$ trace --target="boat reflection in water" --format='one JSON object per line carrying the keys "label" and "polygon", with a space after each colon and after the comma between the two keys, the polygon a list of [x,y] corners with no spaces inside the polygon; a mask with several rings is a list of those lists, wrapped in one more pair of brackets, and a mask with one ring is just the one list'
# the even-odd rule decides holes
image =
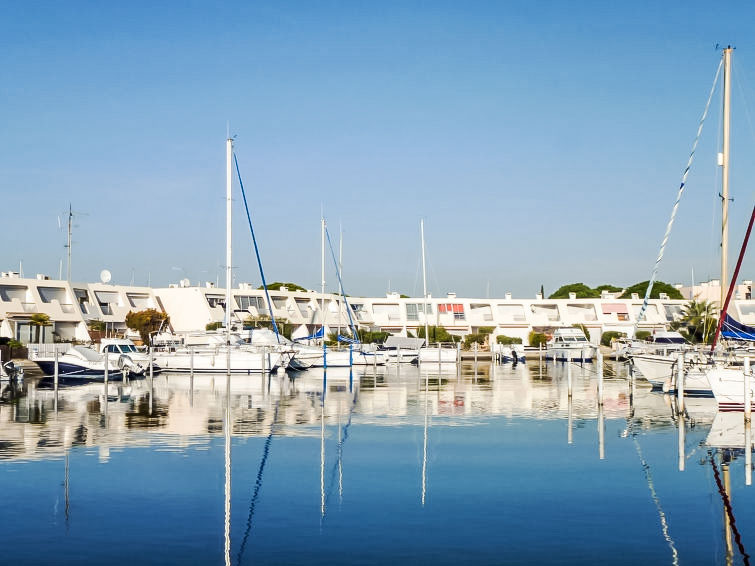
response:
{"label": "boat reflection in water", "polygon": [[[4,381],[0,418],[0,470],[51,476],[42,483],[51,486],[65,531],[49,539],[62,562],[96,544],[97,521],[111,522],[130,509],[125,502],[103,517],[101,507],[89,501],[116,501],[119,485],[149,491],[159,529],[143,519],[117,523],[122,534],[154,540],[154,561],[187,560],[241,564],[255,562],[311,563],[313,547],[322,555],[322,563],[348,563],[354,552],[367,553],[364,562],[380,563],[418,555],[429,545],[441,545],[446,555],[433,554],[432,563],[457,563],[473,548],[479,564],[522,560],[547,563],[555,545],[571,560],[592,564],[589,539],[614,540],[615,531],[607,525],[620,521],[628,535],[652,541],[626,559],[679,562],[704,548],[697,526],[681,510],[695,505],[694,492],[722,498],[724,511],[708,529],[729,533],[725,546],[729,559],[747,544],[744,525],[755,521],[750,491],[737,491],[745,482],[732,482],[734,463],[749,460],[742,414],[717,414],[714,399],[686,399],[682,411],[675,399],[629,377],[626,364],[605,363],[602,404],[598,402],[599,364],[532,363],[513,365],[463,362],[452,372],[397,365],[229,377],[222,375],[161,375],[148,378],[54,388],[30,378],[13,387]],[[529,526],[537,522],[540,532],[562,533],[533,545]],[[364,542],[363,529],[375,529],[392,543]],[[10,522],[16,539],[32,524]],[[8,559],[24,563],[24,556],[11,549]],[[448,522],[455,537],[439,536]],[[8,521],[13,498],[0,515]],[[199,546],[181,553],[189,538]],[[343,543],[360,538],[366,548]],[[469,530],[488,533],[482,538],[465,534]],[[20,486],[19,498],[35,497]],[[49,459],[63,463],[47,472]],[[301,542],[284,536],[293,528]],[[494,534],[506,532],[505,545]],[[197,513],[208,519],[196,524]]]}

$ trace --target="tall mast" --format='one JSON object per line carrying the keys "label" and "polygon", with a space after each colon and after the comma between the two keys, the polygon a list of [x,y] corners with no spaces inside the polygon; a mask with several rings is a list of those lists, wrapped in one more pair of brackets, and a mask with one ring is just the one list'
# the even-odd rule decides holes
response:
{"label": "tall mast", "polygon": [[727,293],[728,271],[727,267],[728,251],[728,216],[729,194],[729,162],[730,140],[730,116],[731,110],[730,106],[731,66],[731,57],[733,49],[731,45],[723,50],[724,71],[723,80],[723,113],[722,152],[720,156],[720,163],[722,170],[722,226],[721,249],[721,276],[720,287],[721,291],[719,307],[719,314],[722,310]]}
{"label": "tall mast", "polygon": [[226,193],[226,294],[225,317],[226,335],[227,343],[230,344],[230,339],[232,302],[232,167],[233,141],[230,135],[226,142],[227,158],[227,172]]}
{"label": "tall mast", "polygon": [[326,288],[325,271],[325,223],[324,216],[321,216],[321,324],[323,345],[325,342],[325,286]]}
{"label": "tall mast", "polygon": [[423,298],[424,302],[423,307],[423,314],[425,326],[425,334],[426,346],[429,346],[428,319],[428,299],[427,294],[426,271],[425,245],[424,234],[424,221],[422,218],[420,223],[421,231],[421,245],[422,261],[423,283]]}
{"label": "tall mast", "polygon": [[71,205],[69,202],[69,210],[67,228],[68,228],[67,235],[67,280],[70,284],[71,280],[71,270],[72,248],[72,221],[73,215]]}

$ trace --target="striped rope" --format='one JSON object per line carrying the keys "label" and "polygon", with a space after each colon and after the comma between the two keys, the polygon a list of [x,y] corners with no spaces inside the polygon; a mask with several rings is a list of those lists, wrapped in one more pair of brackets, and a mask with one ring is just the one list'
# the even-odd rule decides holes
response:
{"label": "striped rope", "polygon": [[683,193],[701,135],[704,123],[707,116],[721,69],[724,61],[720,60],[711,89],[702,115],[698,127],[697,132],[681,182],[673,208],[670,219],[668,223],[645,295],[642,307],[635,321],[632,334],[636,333],[637,327],[647,308],[652,290],[657,276],[660,263],[664,255],[665,250]]}

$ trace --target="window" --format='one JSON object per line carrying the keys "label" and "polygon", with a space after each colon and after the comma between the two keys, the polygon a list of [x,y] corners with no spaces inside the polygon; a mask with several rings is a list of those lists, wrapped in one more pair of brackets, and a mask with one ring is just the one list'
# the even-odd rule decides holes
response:
{"label": "window", "polygon": [[142,310],[152,307],[148,294],[132,293],[127,293],[126,295],[128,300],[132,307]]}
{"label": "window", "polygon": [[560,314],[559,316],[558,306],[554,304],[533,304],[531,308],[533,315],[537,316],[544,317],[549,321],[556,321],[560,320]]}
{"label": "window", "polygon": [[256,296],[240,295],[236,295],[234,298],[240,310],[248,310],[251,306],[259,311],[266,310],[265,306],[265,302],[263,298]]}
{"label": "window", "polygon": [[481,317],[483,321],[493,321],[492,309],[491,305],[487,304],[474,304],[474,303],[470,305],[470,314],[474,317]]}
{"label": "window", "polygon": [[526,321],[524,306],[521,304],[499,304],[497,307],[498,315],[503,322],[509,321],[520,322]]}
{"label": "window", "polygon": [[41,299],[43,303],[49,303],[53,300],[56,300],[60,303],[66,303],[66,293],[65,289],[61,288],[53,287],[38,287],[39,294]]}
{"label": "window", "polygon": [[671,322],[681,320],[683,307],[681,305],[669,304],[665,304],[664,306],[666,314],[666,321]]}
{"label": "window", "polygon": [[210,307],[214,308],[218,307],[225,308],[226,305],[225,296],[221,295],[206,295],[206,299]]}
{"label": "window", "polygon": [[271,300],[275,309],[286,309],[287,302],[287,298],[283,296],[273,296],[272,295]]}
{"label": "window", "polygon": [[406,303],[407,321],[419,321],[419,314],[425,312],[425,305],[427,308],[427,314],[430,315],[432,314],[432,305],[428,303],[427,305],[420,303]]}
{"label": "window", "polygon": [[97,300],[101,310],[103,314],[109,315],[113,315],[112,305],[118,305],[118,292],[95,291],[95,296]]}
{"label": "window", "polygon": [[594,306],[591,304],[584,305],[580,304],[567,304],[567,314],[572,318],[581,321],[596,321],[597,318]]}
{"label": "window", "polygon": [[373,305],[373,312],[375,317],[384,317],[388,320],[400,320],[399,304],[383,304],[377,303]]}
{"label": "window", "polygon": [[298,308],[300,312],[303,317],[309,317],[309,308],[310,300],[302,298],[296,298],[295,301]]}
{"label": "window", "polygon": [[0,285],[0,300],[7,302],[17,299],[23,302],[26,300],[27,290],[27,286]]}

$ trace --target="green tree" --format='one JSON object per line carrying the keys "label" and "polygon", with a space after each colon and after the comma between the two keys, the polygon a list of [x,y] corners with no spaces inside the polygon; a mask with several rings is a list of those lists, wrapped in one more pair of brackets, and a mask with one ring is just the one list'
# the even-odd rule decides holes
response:
{"label": "green tree", "polygon": [[549,299],[562,299],[569,298],[569,293],[575,293],[577,298],[600,298],[600,292],[592,289],[583,283],[572,283],[561,287],[552,294],[550,295]]}
{"label": "green tree", "polygon": [[531,347],[545,346],[547,342],[547,338],[545,334],[534,331],[531,331],[528,336],[528,342]]}
{"label": "green tree", "polygon": [[615,331],[607,331],[601,334],[601,345],[608,347],[610,347],[615,339],[626,337],[626,333]]}
{"label": "green tree", "polygon": [[[666,293],[670,299],[684,299],[680,291],[671,285],[662,281],[658,281],[654,283],[650,298],[657,299],[659,298],[660,293]],[[644,281],[626,288],[619,298],[624,299],[631,299],[632,293],[637,293],[640,298],[644,298],[646,292],[650,281]]]}
{"label": "green tree", "polygon": [[672,327],[684,332],[688,340],[695,343],[708,343],[712,340],[718,321],[716,316],[717,312],[717,308],[715,304],[704,300],[697,300],[693,299],[687,303],[682,311],[682,316],[681,320],[673,324]]}
{"label": "green tree", "polygon": [[595,289],[599,294],[603,291],[607,291],[611,293],[617,293],[623,291],[623,288],[608,284],[603,284],[596,287]]}
{"label": "green tree", "polygon": [[41,343],[41,328],[52,325],[49,315],[42,313],[36,313],[31,315],[30,320],[30,325],[35,327],[35,340],[37,343]]}
{"label": "green tree", "polygon": [[[289,282],[275,282],[267,284],[267,289],[277,291],[282,287],[286,287],[290,291],[308,291],[305,288],[297,284]],[[258,290],[264,289],[264,286],[259,286]]]}
{"label": "green tree", "polygon": [[135,312],[131,311],[127,314],[125,320],[127,327],[139,333],[141,339],[144,344],[149,344],[150,334],[158,331],[165,324],[169,324],[169,317],[166,313],[153,309],[146,309],[144,310]]}
{"label": "green tree", "polygon": [[[461,337],[449,333],[442,325],[436,326],[431,325],[428,327],[429,339],[429,343],[448,342],[452,342],[456,343],[461,341]],[[425,338],[425,331],[424,327],[419,327],[417,333],[417,338]]]}
{"label": "green tree", "polygon": [[511,337],[504,335],[498,335],[496,338],[497,343],[505,345],[516,344],[521,344],[523,340],[519,337]]}

